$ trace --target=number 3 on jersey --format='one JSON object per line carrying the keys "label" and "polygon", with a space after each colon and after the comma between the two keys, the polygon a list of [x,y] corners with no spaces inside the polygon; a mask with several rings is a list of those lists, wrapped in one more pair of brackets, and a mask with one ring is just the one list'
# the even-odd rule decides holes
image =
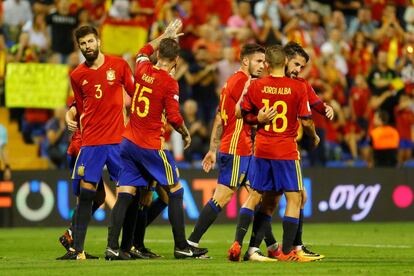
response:
{"label": "number 3 on jersey", "polygon": [[[273,107],[276,111],[279,106],[283,107],[282,108],[281,112],[278,112],[272,121],[272,128],[274,132],[279,133],[283,132],[287,129],[288,121],[287,116],[286,118],[287,110],[287,106],[286,102],[282,101],[276,101],[273,105]],[[262,99],[262,103],[263,103],[267,111],[270,107],[269,99]],[[277,119],[281,119],[282,121],[282,125],[279,129],[276,124]],[[264,131],[268,131],[270,130],[270,126],[269,124],[264,126]]]}
{"label": "number 3 on jersey", "polygon": [[137,83],[131,107],[131,113],[134,113],[136,104],[141,102],[145,103],[144,104],[143,112],[139,106],[136,107],[137,116],[141,117],[145,117],[148,115],[150,102],[149,98],[144,95],[144,93],[152,93],[152,89],[148,88],[149,87],[142,86],[140,90],[140,84]]}

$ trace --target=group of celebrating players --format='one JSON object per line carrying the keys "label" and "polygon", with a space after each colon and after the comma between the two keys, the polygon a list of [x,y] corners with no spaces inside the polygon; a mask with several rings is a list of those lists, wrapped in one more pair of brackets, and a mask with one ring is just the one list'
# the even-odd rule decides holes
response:
{"label": "group of celebrating players", "polygon": [[[311,108],[332,120],[333,114],[332,108],[321,101],[307,81],[297,77],[310,58],[299,44],[291,42],[284,46],[277,45],[264,48],[255,44],[246,44],[240,51],[240,69],[229,78],[222,90],[219,105],[212,132],[209,151],[202,162],[204,171],[208,172],[215,166],[217,150],[220,162],[218,184],[211,200],[205,205],[191,235],[186,239],[183,206],[183,193],[174,159],[170,152],[164,148],[163,132],[167,122],[183,137],[185,149],[191,144],[191,138],[180,113],[178,83],[173,77],[180,50],[177,40],[182,26],[181,20],[172,21],[161,36],[145,45],[137,55],[134,75],[124,59],[105,55],[101,51],[97,30],[89,26],[80,27],[75,32],[75,39],[86,61],[78,66],[70,75],[75,101],[66,115],[67,126],[74,133],[68,153],[71,157],[73,186],[77,202],[71,225],[59,239],[68,252],[58,260],[97,259],[83,250],[87,229],[91,216],[104,201],[105,193],[102,172],[105,164],[113,181],[117,182],[117,200],[111,212],[105,256],[106,260],[123,260],[157,258],[162,257],[144,246],[145,228],[168,206],[168,215],[174,239],[174,258],[207,258],[208,249],[199,247],[199,241],[240,186],[245,186],[249,192],[249,197],[240,210],[235,240],[228,252],[228,260],[240,261],[242,243],[248,228],[253,221],[252,237],[243,260],[271,262],[276,260],[304,262],[319,260],[325,256],[309,251],[302,243],[303,210],[306,200],[306,193],[303,187],[297,138],[300,126],[315,148],[319,142],[311,116]],[[271,230],[271,218],[283,193],[286,198],[287,204],[283,222],[283,242],[278,244]],[[264,256],[259,248],[263,238],[267,244],[268,257]],[[131,97],[129,117],[125,113],[125,98]],[[153,202],[153,191],[159,195]],[[156,56],[156,65],[150,61]],[[120,230],[123,236],[119,245]],[[252,140],[252,130],[256,136]]]}

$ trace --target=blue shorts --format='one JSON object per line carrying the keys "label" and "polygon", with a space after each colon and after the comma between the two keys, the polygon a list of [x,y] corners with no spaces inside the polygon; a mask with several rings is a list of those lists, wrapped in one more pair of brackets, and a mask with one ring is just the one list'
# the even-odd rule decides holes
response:
{"label": "blue shorts", "polygon": [[250,165],[251,156],[242,156],[230,154],[223,153],[219,153],[220,166],[219,169],[218,183],[233,188],[231,187],[237,188],[241,185],[245,184],[250,185],[251,174],[253,170]]}
{"label": "blue shorts", "polygon": [[121,144],[121,148],[120,152],[121,158],[121,169],[119,179],[119,186],[127,186],[144,187],[153,186],[155,181],[164,186],[173,185],[178,182],[178,170],[172,155],[169,151],[165,150],[146,149],[140,147],[127,139],[124,138]]}
{"label": "blue shorts", "polygon": [[[72,182],[72,189],[73,193],[75,196],[79,196],[80,192],[80,179],[73,179]],[[70,170],[71,176],[73,173],[73,169],[75,165],[77,157],[73,155],[69,155],[68,153],[67,157],[68,165]],[[104,186],[102,178],[101,178],[99,182],[97,187],[97,191],[103,190],[104,188]]]}
{"label": "blue shorts", "polygon": [[252,161],[255,167],[255,172],[254,177],[252,183],[252,188],[260,192],[265,191],[286,192],[290,192],[303,190],[302,176],[301,171],[300,164],[299,160],[275,160],[259,158],[254,157]]}
{"label": "blue shorts", "polygon": [[86,146],[81,147],[81,149],[77,158],[74,169],[72,175],[72,179],[77,180],[83,179],[85,182],[94,183],[98,183],[101,179],[104,166],[106,165],[111,179],[113,181],[118,181],[118,178],[120,170],[120,144],[112,144],[110,145]]}
{"label": "blue shorts", "polygon": [[402,149],[412,149],[413,147],[413,142],[411,140],[407,139],[400,139],[399,148]]}

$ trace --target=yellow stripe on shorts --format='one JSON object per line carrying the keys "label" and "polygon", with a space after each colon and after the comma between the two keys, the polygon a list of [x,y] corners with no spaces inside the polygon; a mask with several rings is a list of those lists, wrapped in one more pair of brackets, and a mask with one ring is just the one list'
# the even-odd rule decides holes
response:
{"label": "yellow stripe on shorts", "polygon": [[236,155],[234,155],[233,162],[232,171],[232,175],[230,185],[230,187],[237,187],[238,179],[239,179],[238,174],[239,176],[240,162],[240,156]]}
{"label": "yellow stripe on shorts", "polygon": [[81,150],[80,148],[78,155],[77,155],[75,163],[73,169],[71,178],[74,179],[75,179],[75,173],[77,165],[78,159],[81,153],[82,148]]}
{"label": "yellow stripe on shorts", "polygon": [[171,165],[169,163],[165,153],[163,150],[158,150],[159,154],[163,161],[166,173],[166,177],[167,179],[168,185],[173,185],[174,183],[174,179]]}
{"label": "yellow stripe on shorts", "polygon": [[302,177],[300,165],[299,160],[295,160],[296,171],[298,180],[299,190],[303,190],[303,186]]}

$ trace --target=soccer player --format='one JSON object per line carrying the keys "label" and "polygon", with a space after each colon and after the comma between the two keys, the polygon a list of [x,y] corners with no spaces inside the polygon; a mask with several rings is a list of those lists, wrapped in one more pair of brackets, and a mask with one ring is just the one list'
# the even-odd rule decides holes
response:
{"label": "soccer player", "polygon": [[[79,116],[77,116],[76,106],[74,101],[66,113],[66,121],[69,130],[73,132],[70,144],[68,148],[67,153],[69,167],[72,173],[75,163],[77,155],[78,156],[81,146],[81,135],[80,131],[78,127],[78,122]],[[59,237],[59,241],[65,248],[68,252],[72,246],[73,248],[73,230],[75,223],[76,213],[76,209],[72,216],[71,224],[68,229],[66,229],[63,235]],[[92,209],[92,216],[98,208],[104,203],[105,197],[104,183],[99,183],[97,192],[93,202]],[[79,181],[75,181],[73,187],[73,192],[78,198],[80,191]],[[93,256],[85,252],[85,257],[88,259],[97,259],[98,257]],[[102,177],[100,181],[102,181]]]}
{"label": "soccer player", "polygon": [[79,198],[76,210],[74,233],[74,245],[61,259],[85,259],[84,246],[87,228],[91,217],[92,203],[96,195],[97,186],[102,175],[102,171],[105,165],[107,166],[111,179],[117,182],[120,168],[119,146],[124,128],[124,117],[123,113],[124,103],[123,88],[129,95],[133,95],[134,89],[133,74],[126,61],[121,58],[104,55],[100,50],[100,42],[96,28],[89,26],[81,26],[74,33],[76,41],[86,61],[78,66],[70,75],[70,79],[76,102],[76,108],[80,115],[80,125],[82,146],[75,164],[72,177],[75,183],[79,182],[80,188]]}
{"label": "soccer player", "polygon": [[[155,180],[166,189],[169,195],[169,220],[171,225],[175,243],[174,252],[175,258],[198,257],[205,254],[207,250],[191,246],[186,242],[183,207],[183,188],[178,181],[177,170],[174,159],[169,151],[163,150],[164,139],[163,134],[166,120],[182,135],[186,149],[191,144],[191,138],[179,110],[178,83],[169,73],[174,69],[178,60],[179,44],[175,39],[182,26],[181,20],[174,20],[167,28],[163,35],[149,43],[141,49],[137,57],[135,72],[136,89],[132,100],[130,120],[127,125],[121,147],[121,157],[122,167],[119,179],[119,191],[117,201],[112,211],[108,231],[108,242],[105,254],[106,260],[128,260],[129,256],[124,251],[119,249],[118,239],[125,215],[138,189],[141,198],[146,198],[148,188]],[[148,58],[157,50],[157,63],[155,67]]]}
{"label": "soccer player", "polygon": [[[265,49],[257,44],[246,44],[241,51],[240,58],[241,64],[240,69],[229,78],[221,92],[219,108],[213,127],[210,144],[210,148],[203,160],[203,169],[208,172],[213,168],[216,162],[216,154],[217,148],[221,140],[219,152],[220,164],[218,182],[214,195],[204,207],[192,232],[188,240],[189,244],[197,247],[201,238],[215,220],[221,210],[230,200],[235,191],[242,185],[249,182],[249,175],[251,172],[249,165],[252,153],[251,126],[243,124],[243,119],[236,118],[236,110],[237,104],[241,98],[245,86],[248,86],[251,77],[257,78],[261,75],[264,69],[264,55]],[[275,115],[272,108],[265,112],[263,108],[260,119],[269,121],[271,116]],[[254,257],[261,259],[267,259],[258,253]]]}
{"label": "soccer player", "polygon": [[[252,184],[252,188],[264,194],[260,210],[255,216],[253,224],[253,231],[247,255],[251,255],[258,251],[265,232],[271,221],[267,218],[272,216],[281,193],[285,195],[287,203],[283,224],[284,231],[282,251],[277,257],[280,261],[296,261],[305,262],[315,260],[299,254],[292,246],[298,229],[301,198],[300,192],[303,188],[299,158],[299,154],[296,139],[300,121],[304,131],[311,139],[313,146],[317,146],[319,142],[311,117],[311,112],[306,94],[303,92],[307,89],[303,83],[285,76],[285,69],[286,55],[282,46],[276,45],[266,49],[266,63],[269,69],[269,76],[251,82],[251,83],[241,105],[243,117],[249,123],[258,125],[255,142],[254,162],[255,172]],[[267,109],[272,107],[278,112],[270,124],[260,124],[256,116],[263,107]]]}
{"label": "soccer player", "polygon": [[[334,114],[332,107],[323,102],[316,94],[309,82],[302,78],[297,77],[306,65],[309,59],[309,57],[305,50],[296,42],[289,42],[283,47],[288,60],[285,70],[286,75],[304,83],[306,87],[306,92],[312,110],[324,115],[332,121]],[[239,217],[236,231],[235,240],[230,249],[228,257],[230,261],[240,261],[241,248],[242,242],[252,220],[255,206],[259,203],[258,197],[253,193],[251,193],[239,212]],[[312,252],[303,245],[302,241],[303,211],[307,198],[305,187],[301,191],[302,199],[300,212],[298,232],[295,239],[294,244],[299,254],[304,254],[309,257],[322,258],[325,256]],[[267,246],[269,257],[276,258],[279,253],[277,243],[272,244],[266,240],[266,237],[271,235],[266,235],[265,239]]]}

